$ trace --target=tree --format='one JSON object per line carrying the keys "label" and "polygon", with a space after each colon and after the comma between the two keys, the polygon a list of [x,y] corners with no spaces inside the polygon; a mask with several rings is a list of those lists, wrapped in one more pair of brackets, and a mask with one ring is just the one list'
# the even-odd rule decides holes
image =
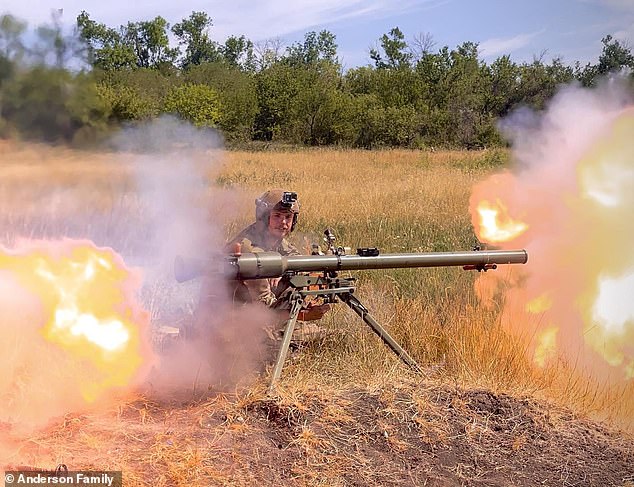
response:
{"label": "tree", "polygon": [[242,70],[251,72],[255,70],[256,65],[255,56],[253,49],[253,43],[244,36],[237,37],[231,36],[226,39],[225,43],[219,50],[225,62],[232,66]]}
{"label": "tree", "polygon": [[412,53],[407,51],[408,46],[406,42],[403,34],[397,26],[389,31],[389,35],[385,33],[380,39],[381,47],[383,51],[383,55],[376,49],[370,49],[370,58],[374,61],[377,68],[382,69],[394,69],[410,67],[413,56]]}
{"label": "tree", "polygon": [[178,55],[178,48],[170,48],[167,32],[169,25],[165,19],[158,15],[156,18],[150,21],[129,22],[124,29],[124,33],[123,37],[125,41],[132,49],[135,54],[137,67],[144,68],[159,68],[165,65],[172,65]]}
{"label": "tree", "polygon": [[256,74],[256,90],[259,109],[254,125],[254,139],[271,141],[280,136],[282,126],[289,120],[292,101],[302,87],[298,82],[296,68],[286,63],[278,62]]}
{"label": "tree", "polygon": [[517,104],[521,101],[521,96],[520,85],[521,81],[520,74],[520,69],[511,59],[509,55],[505,55],[496,59],[489,68],[490,85],[491,89],[485,94],[485,111],[493,114],[496,116],[504,116]]}
{"label": "tree", "polygon": [[283,41],[279,38],[274,38],[272,39],[268,39],[254,44],[254,54],[256,67],[259,71],[269,68],[280,60],[283,54]]}
{"label": "tree", "polygon": [[449,53],[450,67],[446,80],[447,98],[447,109],[450,123],[446,128],[449,139],[458,146],[472,148],[479,147],[483,145],[479,134],[489,132],[487,125],[490,121],[485,109],[486,97],[490,90],[490,79],[487,66],[479,61],[478,43],[465,42]]}
{"label": "tree", "polygon": [[445,46],[436,53],[427,53],[423,55],[416,65],[415,72],[420,82],[422,92],[421,93],[422,100],[430,106],[436,106],[442,108],[447,107],[449,90],[448,91],[449,76],[452,65],[452,60],[448,46]]}
{"label": "tree", "polygon": [[286,133],[293,141],[311,145],[321,145],[335,142],[336,134],[334,129],[341,115],[341,105],[340,92],[336,89],[339,82],[339,76],[336,66],[330,64],[328,69],[316,66],[305,68],[293,67],[298,88],[290,101],[290,108],[288,117],[283,126]]}
{"label": "tree", "polygon": [[200,65],[191,67],[182,75],[186,83],[210,85],[218,94],[220,103],[220,114],[218,125],[224,132],[227,139],[246,140],[251,138],[254,123],[258,108],[256,89],[256,83],[253,75],[228,64],[224,61],[214,63],[204,63]]}
{"label": "tree", "polygon": [[338,66],[336,36],[327,30],[323,30],[318,34],[313,31],[306,33],[304,39],[304,43],[296,43],[287,48],[287,62],[293,65],[314,65],[320,62],[325,62]]}
{"label": "tree", "polygon": [[178,55],[178,48],[170,48],[167,33],[169,26],[166,20],[159,16],[150,21],[130,22],[116,30],[94,21],[83,10],[77,18],[77,25],[80,38],[86,43],[89,62],[95,67],[106,70],[112,70],[137,67],[144,68],[160,69],[172,65]]}
{"label": "tree", "polygon": [[634,71],[634,57],[629,46],[621,43],[610,35],[608,35],[602,39],[603,48],[602,52],[596,65],[587,64],[583,70],[578,69],[577,77],[579,78],[584,86],[591,86],[595,84],[597,79],[601,76],[627,68]]}
{"label": "tree", "polygon": [[421,32],[414,36],[412,41],[409,46],[409,51],[412,56],[412,61],[415,63],[419,62],[424,56],[431,52],[431,51],[436,44],[431,33],[428,32],[424,33]]}
{"label": "tree", "polygon": [[133,48],[126,40],[121,32],[96,22],[90,18],[88,12],[82,11],[78,16],[76,21],[80,38],[86,43],[87,59],[90,64],[95,67],[106,71],[119,69],[136,67],[136,56]]}
{"label": "tree", "polygon": [[181,63],[182,68],[187,68],[193,65],[198,65],[205,62],[214,62],[219,60],[221,56],[219,52],[217,44],[209,38],[208,29],[212,27],[212,20],[205,12],[193,12],[189,17],[176,24],[172,27],[172,31],[179,41],[179,44],[185,46],[185,53]]}

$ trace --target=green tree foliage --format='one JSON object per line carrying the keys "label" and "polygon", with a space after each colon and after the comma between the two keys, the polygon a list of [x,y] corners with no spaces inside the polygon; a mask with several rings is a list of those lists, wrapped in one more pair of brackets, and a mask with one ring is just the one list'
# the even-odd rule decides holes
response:
{"label": "green tree foliage", "polygon": [[486,113],[484,113],[484,106],[489,89],[486,69],[479,60],[477,43],[466,42],[450,52],[451,66],[448,76],[447,83],[448,95],[446,108],[448,112],[450,124],[448,128],[449,132],[449,139],[464,147],[477,147],[482,145],[480,138],[483,123],[486,124]]}
{"label": "green tree foliage", "polygon": [[142,68],[159,68],[173,63],[178,55],[178,48],[170,48],[167,32],[169,25],[165,19],[158,15],[156,18],[150,21],[129,22],[123,30],[123,38],[126,44],[130,46],[135,54],[137,67]]}
{"label": "green tree foliage", "polygon": [[185,82],[199,84],[207,84],[217,92],[220,100],[220,117],[217,125],[224,131],[227,138],[242,141],[251,139],[253,127],[258,110],[258,104],[256,90],[256,81],[252,75],[224,62],[204,63],[197,66],[190,67],[184,75]]}
{"label": "green tree foliage", "polygon": [[589,64],[582,70],[578,69],[578,77],[585,86],[593,86],[600,77],[610,73],[619,71],[624,68],[628,68],[632,74],[634,71],[634,55],[631,50],[627,45],[621,43],[610,35],[602,39],[603,48],[597,64],[593,65]]}
{"label": "green tree foliage", "polygon": [[189,121],[198,126],[203,126],[216,127],[220,119],[220,108],[219,97],[216,91],[208,85],[202,84],[191,84],[187,83],[173,88],[172,88],[165,98],[164,112],[177,114],[181,118]]}
{"label": "green tree foliage", "polygon": [[80,38],[86,43],[87,48],[88,60],[93,66],[105,70],[113,70],[136,67],[141,68],[162,68],[173,63],[178,55],[178,49],[170,47],[167,32],[169,25],[166,20],[159,16],[150,21],[130,22],[116,30],[91,20],[86,12],[82,11],[77,18],[77,25]]}
{"label": "green tree foliage", "polygon": [[362,67],[349,70],[344,77],[344,84],[347,90],[355,94],[372,94],[376,96],[384,106],[393,106],[397,107],[410,106],[416,106],[421,96],[421,89],[420,80],[412,69],[387,70],[383,69],[379,70],[368,67]]}
{"label": "green tree foliage", "polygon": [[343,130],[341,121],[345,118],[344,108],[349,100],[340,90],[341,76],[337,58],[337,48],[334,35],[327,31],[323,31],[318,34],[312,32],[306,33],[304,43],[297,43],[287,49],[287,56],[256,74],[256,83],[259,111],[255,121],[254,138],[265,140],[286,140],[314,145],[340,142],[340,137],[335,135]]}
{"label": "green tree foliage", "polygon": [[384,34],[380,39],[380,43],[383,53],[382,55],[379,50],[374,48],[370,50],[370,57],[375,63],[377,69],[395,69],[409,67],[414,55],[408,50],[408,46],[404,35],[398,27],[396,27],[390,30],[389,34]]}
{"label": "green tree foliage", "polygon": [[338,142],[337,124],[345,117],[345,100],[337,89],[339,78],[336,66],[328,65],[319,68],[315,67],[304,69],[293,67],[294,74],[297,89],[290,101],[287,119],[281,126],[283,135],[295,142],[312,145],[323,145]]}
{"label": "green tree foliage", "polygon": [[172,31],[177,38],[180,45],[185,46],[185,51],[184,56],[181,61],[181,67],[187,68],[193,65],[198,65],[207,62],[214,62],[220,60],[221,56],[217,44],[209,38],[208,30],[212,27],[213,23],[211,18],[205,12],[193,12],[189,17],[176,24],[172,27]]}
{"label": "green tree foliage", "polygon": [[349,100],[340,90],[341,75],[337,55],[336,37],[330,32],[326,30],[317,33],[312,31],[305,34],[303,42],[294,44],[287,48],[286,55],[278,63],[257,74],[258,99],[260,110],[256,123],[256,136],[269,140],[275,137],[294,142],[312,145],[318,145],[334,143],[341,141]]}
{"label": "green tree foliage", "polygon": [[232,67],[251,72],[255,71],[256,67],[256,62],[253,43],[244,36],[236,37],[231,35],[220,48],[220,52],[224,61]]}
{"label": "green tree foliage", "polygon": [[82,11],[77,18],[77,25],[80,38],[85,42],[88,62],[93,66],[107,71],[135,67],[136,65],[136,56],[133,48],[126,40],[124,36],[121,32],[109,27],[104,24],[100,24],[91,19],[86,11]]}
{"label": "green tree foliage", "polygon": [[327,30],[324,30],[318,33],[312,31],[305,34],[303,43],[296,43],[287,48],[287,55],[284,61],[292,65],[298,65],[313,66],[319,63],[338,65],[336,36]]}
{"label": "green tree foliage", "polygon": [[521,72],[519,67],[511,59],[508,54],[498,58],[489,66],[488,71],[490,89],[485,95],[485,110],[489,113],[496,113],[503,116],[507,114],[513,106],[522,101],[520,86],[521,78]]}
{"label": "green tree foliage", "polygon": [[571,82],[574,78],[573,69],[562,64],[561,60],[555,59],[549,66],[540,61],[536,60],[529,64],[524,64],[520,66],[520,83],[519,90],[521,103],[537,109],[543,109],[561,85]]}
{"label": "green tree foliage", "polygon": [[283,125],[288,121],[290,114],[292,101],[299,91],[300,86],[296,77],[297,69],[279,61],[268,68],[256,74],[256,91],[259,110],[254,123],[254,136],[256,140],[276,140],[280,138]]}
{"label": "green tree foliage", "polygon": [[160,71],[152,69],[135,69],[131,70],[106,71],[99,73],[97,88],[100,95],[109,108],[109,119],[110,123],[144,120],[161,115],[163,107],[163,100],[171,88],[171,79]]}
{"label": "green tree foliage", "polygon": [[357,144],[362,147],[370,149],[380,147],[415,147],[419,141],[422,124],[422,115],[412,107],[384,107],[379,104],[370,95],[365,101],[368,105],[360,113],[360,124],[358,135]]}
{"label": "green tree foliage", "polygon": [[38,42],[26,49],[23,42],[26,25],[8,14],[0,17],[0,134],[17,131],[49,140],[90,139],[90,135],[125,122],[137,122],[169,112],[195,124],[216,127],[228,140],[262,140],[319,146],[330,144],[358,147],[446,147],[479,148],[504,144],[496,128],[497,120],[522,105],[542,110],[561,86],[576,80],[590,87],[606,75],[623,68],[634,70],[634,56],[627,45],[608,36],[603,39],[603,50],[596,64],[570,67],[557,58],[548,63],[540,59],[517,64],[507,54],[488,64],[480,57],[477,43],[465,42],[452,49],[446,46],[436,50],[430,34],[420,35],[409,42],[397,26],[382,36],[369,54],[374,64],[343,71],[338,58],[336,36],[327,30],[306,32],[304,39],[285,48],[278,38],[255,45],[244,36],[230,36],[222,43],[210,40],[211,19],[205,12],[195,12],[170,28],[181,49],[170,46],[167,21],[160,16],[148,21],[131,22],[115,28],[96,22],[84,11],[77,17],[77,34],[92,70],[90,74],[63,69],[77,50],[77,39],[64,34],[58,17],[53,16],[52,23],[38,28]]}

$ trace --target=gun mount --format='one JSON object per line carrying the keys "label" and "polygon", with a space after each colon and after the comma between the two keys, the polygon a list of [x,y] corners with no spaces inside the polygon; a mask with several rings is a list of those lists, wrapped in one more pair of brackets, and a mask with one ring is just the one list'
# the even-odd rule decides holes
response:
{"label": "gun mount", "polygon": [[334,246],[335,237],[331,230],[325,231],[329,254],[318,253],[313,255],[285,256],[275,252],[242,253],[237,247],[231,255],[217,255],[209,260],[176,258],[174,271],[177,281],[182,282],[204,275],[220,275],[229,280],[239,280],[283,278],[291,290],[289,299],[291,304],[289,317],[286,322],[282,342],[272,374],[269,391],[273,390],[276,382],[280,378],[298,316],[309,296],[320,298],[326,303],[342,302],[348,305],[404,363],[417,372],[423,372],[418,364],[374,318],[354,294],[357,280],[353,277],[340,277],[339,271],[404,268],[419,268],[460,266],[465,270],[485,271],[495,269],[499,265],[528,263],[528,254],[526,250],[481,250],[477,248],[471,251],[455,252],[436,252],[383,254],[375,247],[357,249],[356,255],[346,255],[347,248]]}

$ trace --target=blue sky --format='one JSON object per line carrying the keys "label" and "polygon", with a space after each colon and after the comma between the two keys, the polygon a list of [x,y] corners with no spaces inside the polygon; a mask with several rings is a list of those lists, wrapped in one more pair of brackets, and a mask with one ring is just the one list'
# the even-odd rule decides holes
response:
{"label": "blue sky", "polygon": [[279,37],[285,46],[302,40],[305,32],[326,29],[335,34],[341,58],[346,68],[369,64],[368,49],[376,45],[381,35],[398,26],[410,42],[417,35],[430,33],[435,43],[434,51],[445,45],[452,48],[465,41],[480,43],[481,57],[488,62],[503,54],[510,54],[514,61],[530,61],[536,56],[548,61],[554,57],[562,57],[565,62],[595,62],[601,51],[601,38],[610,34],[634,47],[634,0],[347,0],[261,0],[257,1],[237,0],[228,1],[194,0],[180,2],[173,0],[110,0],[106,1],[66,0],[1,0],[0,13],[10,13],[34,25],[48,21],[52,9],[63,8],[63,22],[70,27],[81,10],[86,10],[94,20],[115,27],[128,21],[149,20],[161,14],[171,25],[189,16],[192,11],[206,11],[214,21],[210,36],[221,43],[229,35],[245,35],[255,42]]}

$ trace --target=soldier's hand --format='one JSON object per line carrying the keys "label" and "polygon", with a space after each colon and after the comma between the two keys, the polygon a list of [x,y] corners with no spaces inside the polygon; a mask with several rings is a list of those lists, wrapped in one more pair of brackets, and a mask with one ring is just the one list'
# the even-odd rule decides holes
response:
{"label": "soldier's hand", "polygon": [[321,319],[327,311],[331,309],[331,304],[313,305],[309,304],[307,308],[301,311],[297,319],[304,321],[313,321]]}

